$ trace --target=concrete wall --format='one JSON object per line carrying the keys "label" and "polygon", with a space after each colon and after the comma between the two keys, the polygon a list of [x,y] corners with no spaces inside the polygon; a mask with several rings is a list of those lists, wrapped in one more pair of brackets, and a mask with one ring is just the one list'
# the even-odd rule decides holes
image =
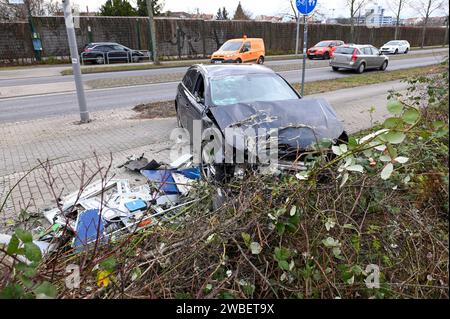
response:
{"label": "concrete wall", "polygon": [[[194,19],[182,19],[156,18],[158,52],[159,56],[206,56],[210,54],[223,44],[228,38],[241,37],[244,33],[249,37],[263,37],[269,54],[293,53],[295,46],[296,23],[280,23],[248,21],[206,21]],[[94,41],[108,41],[117,42],[135,49],[148,49],[148,24],[146,18],[136,17],[80,17],[80,28],[76,29],[79,52],[88,41],[88,25],[91,29]],[[30,37],[30,30],[27,23],[0,23],[0,60],[23,58],[33,58],[33,54]],[[36,28],[40,34],[44,50],[42,56],[68,56],[69,51],[63,17],[34,17]],[[338,25],[310,25],[309,31],[308,46],[325,39],[340,39],[344,41],[350,41],[350,26]],[[394,27],[368,28],[364,26],[356,27],[356,43],[370,43],[376,46],[380,46],[394,37]],[[402,27],[400,31],[400,38],[408,40],[412,46],[419,46],[421,41],[421,27]],[[427,29],[426,45],[443,45],[445,34],[445,29],[433,27]],[[300,38],[300,45],[304,42]]]}

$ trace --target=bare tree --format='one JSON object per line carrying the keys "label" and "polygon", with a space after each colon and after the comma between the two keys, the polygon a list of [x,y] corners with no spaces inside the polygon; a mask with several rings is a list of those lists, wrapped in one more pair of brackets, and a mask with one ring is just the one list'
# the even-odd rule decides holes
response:
{"label": "bare tree", "polygon": [[0,20],[4,21],[8,21],[27,20],[28,15],[37,16],[53,15],[62,11],[61,4],[59,1],[51,0],[24,0],[24,4],[10,4],[8,0],[0,0]]}
{"label": "bare tree", "polygon": [[[351,26],[350,35],[350,42],[354,42],[355,40],[355,18],[356,16],[361,14],[361,10],[365,7],[366,4],[370,2],[369,0],[347,0],[347,6],[349,7],[350,11],[350,22]],[[358,18],[358,22],[359,24],[359,20]]]}
{"label": "bare tree", "polygon": [[422,34],[421,48],[423,48],[425,44],[426,31],[429,21],[430,16],[438,10],[442,9],[447,1],[441,0],[416,0],[410,4],[411,8],[417,11],[423,19]]}
{"label": "bare tree", "polygon": [[408,0],[390,0],[387,4],[391,12],[393,13],[396,20],[395,27],[395,33],[394,37],[396,41],[397,40],[399,35],[399,30],[401,18],[401,15],[405,6],[408,2]]}

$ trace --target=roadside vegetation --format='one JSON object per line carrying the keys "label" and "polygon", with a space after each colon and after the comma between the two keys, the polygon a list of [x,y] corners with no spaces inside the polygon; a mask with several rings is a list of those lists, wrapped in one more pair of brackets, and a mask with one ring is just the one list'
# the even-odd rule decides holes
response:
{"label": "roadside vegetation", "polygon": [[[448,176],[449,116],[448,91],[449,79],[448,62],[431,73],[408,78],[409,88],[405,94],[393,92],[387,105],[391,116],[383,124],[350,137],[348,145],[332,146],[334,158],[324,161],[323,147],[330,147],[329,141],[321,141],[311,148],[307,158],[308,170],[297,174],[274,177],[248,173],[245,179],[237,179],[224,186],[202,181],[191,191],[190,197],[196,201],[185,206],[171,222],[154,226],[122,238],[116,238],[105,245],[97,245],[87,252],[76,254],[62,240],[60,249],[48,256],[41,256],[33,245],[29,231],[17,229],[9,247],[0,248],[0,296],[6,298],[42,297],[83,298],[448,298],[449,240]],[[77,264],[81,270],[80,288],[71,290],[66,287],[66,265]],[[29,266],[20,261],[19,256],[25,256],[33,262]],[[106,167],[100,170],[105,178],[109,172]]]}

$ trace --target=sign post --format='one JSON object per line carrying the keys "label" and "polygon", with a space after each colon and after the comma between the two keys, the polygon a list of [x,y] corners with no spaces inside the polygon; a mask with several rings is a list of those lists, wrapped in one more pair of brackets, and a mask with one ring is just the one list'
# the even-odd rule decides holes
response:
{"label": "sign post", "polygon": [[296,5],[299,12],[299,13],[303,15],[304,19],[304,28],[303,55],[303,59],[302,76],[301,89],[301,93],[302,97],[304,95],[305,75],[306,67],[307,47],[307,43],[308,21],[307,17],[315,8],[317,4],[317,0],[296,0]]}

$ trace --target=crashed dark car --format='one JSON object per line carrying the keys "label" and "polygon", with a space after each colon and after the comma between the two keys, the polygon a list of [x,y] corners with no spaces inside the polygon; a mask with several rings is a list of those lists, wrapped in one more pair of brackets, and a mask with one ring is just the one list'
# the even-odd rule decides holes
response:
{"label": "crashed dark car", "polygon": [[[189,68],[178,88],[175,103],[178,125],[186,130],[189,134],[194,151],[199,138],[193,138],[196,134],[195,123],[201,123],[200,131],[204,132],[212,128],[220,133],[219,139],[223,140],[225,145],[232,144],[234,159],[237,151],[244,154],[245,161],[249,160],[248,143],[235,142],[242,139],[234,137],[230,139],[227,130],[232,129],[239,135],[246,135],[249,129],[266,131],[277,130],[277,157],[279,161],[278,165],[292,165],[311,145],[327,139],[333,144],[345,143],[349,140],[341,122],[333,109],[324,99],[312,98],[302,98],[292,86],[282,77],[270,69],[263,66],[243,64],[239,65],[195,65]],[[235,162],[225,161],[223,157],[207,164],[203,161],[203,149],[201,162],[209,175],[221,179],[233,172],[237,166]],[[201,149],[206,141],[202,140]]]}

